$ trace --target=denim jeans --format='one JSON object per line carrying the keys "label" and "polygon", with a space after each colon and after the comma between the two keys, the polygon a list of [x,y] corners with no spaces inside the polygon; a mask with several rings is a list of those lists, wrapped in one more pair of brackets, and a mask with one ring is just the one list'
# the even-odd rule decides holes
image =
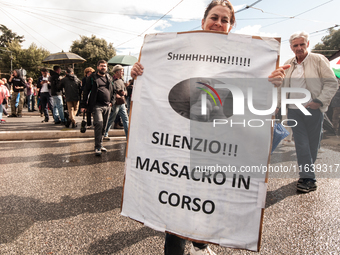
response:
{"label": "denim jeans", "polygon": [[96,105],[93,109],[94,125],[95,145],[95,149],[100,149],[102,146],[102,137],[106,129],[107,123],[108,118],[110,114],[111,107],[107,106],[100,106]]}
{"label": "denim jeans", "polygon": [[52,96],[53,100],[53,117],[55,122],[58,122],[60,120],[61,122],[65,122],[64,115],[63,100],[61,95],[55,95],[57,96]]}
{"label": "denim jeans", "polygon": [[27,105],[29,111],[32,111],[32,93],[31,95],[27,95],[26,97]]}
{"label": "denim jeans", "polygon": [[309,108],[306,109],[313,115],[305,115],[298,109],[288,109],[288,119],[292,119],[297,122],[289,121],[289,125],[293,126],[297,123],[296,127],[292,127],[295,143],[298,164],[299,168],[299,172],[300,178],[306,178],[315,179],[314,164],[316,160],[318,150],[320,146],[321,135],[323,120],[323,113],[318,109],[314,110]]}
{"label": "denim jeans", "polygon": [[[184,254],[185,244],[185,240],[181,238],[174,235],[170,234],[167,233],[165,239],[164,254],[167,255],[182,255]],[[194,247],[196,247],[200,249],[204,249],[208,246],[207,244],[199,243],[192,242]]]}
{"label": "denim jeans", "polygon": [[126,109],[125,104],[121,104],[123,105],[113,105],[106,129],[104,136],[108,136],[108,131],[109,133],[110,128],[114,121],[118,113],[121,116],[123,123],[125,134],[127,138],[128,132],[128,128],[129,122],[127,113]]}

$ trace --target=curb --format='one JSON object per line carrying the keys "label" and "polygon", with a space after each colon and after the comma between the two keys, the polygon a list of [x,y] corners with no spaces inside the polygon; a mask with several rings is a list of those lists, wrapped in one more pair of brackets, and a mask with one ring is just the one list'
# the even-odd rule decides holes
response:
{"label": "curb", "polygon": [[[76,121],[78,124],[78,128],[67,128],[61,125],[51,125],[53,120],[52,115],[50,115],[51,121],[47,124],[41,122],[44,118],[40,116],[40,113],[36,111],[34,112],[27,112],[27,108],[22,113],[23,118],[11,118],[11,120],[8,119],[4,125],[2,131],[0,131],[0,141],[31,140],[61,139],[84,138],[94,138],[94,128],[87,129],[85,133],[80,132],[80,124],[83,118],[79,116],[76,116]],[[109,137],[125,137],[124,129],[111,129],[109,132]],[[41,127],[43,127],[43,131]]]}
{"label": "curb", "polygon": [[[78,130],[72,130],[66,129],[68,130],[54,131],[1,131],[0,134],[0,141],[26,140],[33,140],[52,139],[75,138],[94,138],[94,130],[88,130],[84,133],[81,133],[78,128]],[[122,136],[125,137],[125,135],[124,130],[110,130],[109,133],[109,137],[118,137]]]}

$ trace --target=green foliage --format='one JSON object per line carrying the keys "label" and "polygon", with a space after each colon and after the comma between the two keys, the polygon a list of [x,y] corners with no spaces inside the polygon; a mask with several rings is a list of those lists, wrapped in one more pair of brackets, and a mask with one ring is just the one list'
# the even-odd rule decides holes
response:
{"label": "green foliage", "polygon": [[6,74],[7,75],[2,75],[2,77],[6,77],[8,79],[10,75],[11,65],[11,55],[12,57],[12,70],[20,68],[20,64],[18,60],[19,58],[20,60],[21,51],[22,51],[20,43],[18,41],[14,41],[12,42],[7,44],[7,47],[5,48],[6,52],[4,51],[0,51],[1,60],[0,64],[0,68],[1,72]]}
{"label": "green foliage", "polygon": [[0,58],[1,56],[0,65],[0,69],[2,73],[6,74],[1,76],[4,77],[9,78],[9,74],[11,69],[11,55],[12,57],[12,69],[19,69],[24,68],[27,72],[27,77],[32,77],[36,81],[40,74],[39,70],[43,65],[42,60],[49,55],[48,51],[42,48],[38,48],[33,42],[28,49],[22,49],[21,43],[24,41],[24,36],[20,36],[13,32],[4,25],[0,25],[0,32],[2,33],[0,37],[0,47],[6,51],[0,51]]}
{"label": "green foliage", "polygon": [[[38,77],[41,75],[40,68],[47,65],[42,64],[42,60],[51,54],[43,48],[38,48],[36,44],[32,43],[28,49],[22,49],[21,43],[24,41],[23,36],[19,36],[3,25],[0,25],[0,31],[2,34],[0,37],[0,47],[6,51],[0,51],[0,69],[2,73],[6,73],[7,75],[2,74],[0,78],[5,77],[9,78],[9,74],[11,63],[11,55],[10,50],[12,53],[12,70],[22,68],[27,71],[27,77],[32,77],[36,83]],[[113,43],[108,43],[103,39],[96,38],[93,34],[91,37],[81,36],[79,40],[73,41],[70,51],[79,55],[88,61],[82,64],[75,64],[75,73],[80,79],[84,76],[83,72],[86,67],[93,67],[96,71],[96,65],[99,60],[103,59],[107,61],[117,54],[112,44]]]}
{"label": "green foliage", "polygon": [[[42,60],[47,57],[50,53],[46,50],[42,48],[38,48],[36,44],[32,43],[27,50],[22,48],[19,42],[15,40],[7,44],[6,50],[12,51],[12,64],[13,70],[22,68],[27,71],[26,77],[32,77],[35,82],[40,75],[40,68],[45,65],[42,64]],[[7,52],[3,52],[3,54],[1,54],[2,58],[0,63],[0,67],[3,73],[9,73],[10,69],[10,58],[11,54]]]}
{"label": "green foliage", "polygon": [[49,55],[50,55],[50,52],[40,47],[39,49],[35,43],[32,43],[29,47],[28,49],[23,49],[22,52],[21,57],[19,61],[20,62],[20,66],[27,71],[27,77],[32,77],[35,82],[36,82],[38,77],[41,76],[40,68],[46,65],[41,62]]}
{"label": "green foliage", "polygon": [[[333,28],[331,29],[329,29],[329,35],[324,36],[321,40],[322,42],[315,45],[314,49],[313,47],[313,52],[320,53],[326,56],[326,57],[329,56],[333,55],[336,52],[333,50],[340,50],[340,29],[336,30]],[[334,51],[324,51],[326,50],[332,50]],[[323,50],[319,52],[318,50]]]}
{"label": "green foliage", "polygon": [[103,59],[107,61],[116,55],[116,51],[112,44],[113,43],[107,43],[105,39],[100,39],[93,35],[90,37],[84,36],[80,36],[80,40],[76,40],[71,44],[70,52],[77,54],[87,60],[82,64],[75,64],[75,74],[81,79],[84,75],[83,71],[87,67],[93,67],[96,71],[96,66],[98,61]]}
{"label": "green foliage", "polygon": [[13,32],[4,25],[0,25],[0,32],[2,33],[0,37],[0,47],[8,47],[8,44],[12,43],[13,41],[17,41],[20,43],[22,43],[24,40],[24,36],[20,36]]}

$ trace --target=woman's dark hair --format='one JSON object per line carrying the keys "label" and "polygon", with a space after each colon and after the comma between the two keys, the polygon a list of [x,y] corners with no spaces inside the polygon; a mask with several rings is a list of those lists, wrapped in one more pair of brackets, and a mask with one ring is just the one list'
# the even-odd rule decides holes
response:
{"label": "woman's dark hair", "polygon": [[225,0],[213,0],[207,7],[204,14],[204,21],[207,18],[208,14],[212,8],[219,5],[224,6],[229,8],[231,12],[230,22],[231,26],[233,26],[235,22],[235,14],[234,9],[232,5],[229,1]]}

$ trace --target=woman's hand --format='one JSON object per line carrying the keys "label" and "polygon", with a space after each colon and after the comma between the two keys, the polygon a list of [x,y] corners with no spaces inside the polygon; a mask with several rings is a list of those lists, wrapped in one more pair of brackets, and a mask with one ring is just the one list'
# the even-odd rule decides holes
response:
{"label": "woman's hand", "polygon": [[134,79],[143,74],[143,71],[144,67],[139,63],[141,62],[136,62],[133,66],[131,70],[131,77],[134,78]]}
{"label": "woman's hand", "polygon": [[282,83],[284,76],[285,78],[285,73],[284,71],[289,68],[290,68],[291,65],[289,64],[287,65],[281,66],[279,67],[271,73],[268,77],[268,81],[274,84],[275,87],[279,87]]}

